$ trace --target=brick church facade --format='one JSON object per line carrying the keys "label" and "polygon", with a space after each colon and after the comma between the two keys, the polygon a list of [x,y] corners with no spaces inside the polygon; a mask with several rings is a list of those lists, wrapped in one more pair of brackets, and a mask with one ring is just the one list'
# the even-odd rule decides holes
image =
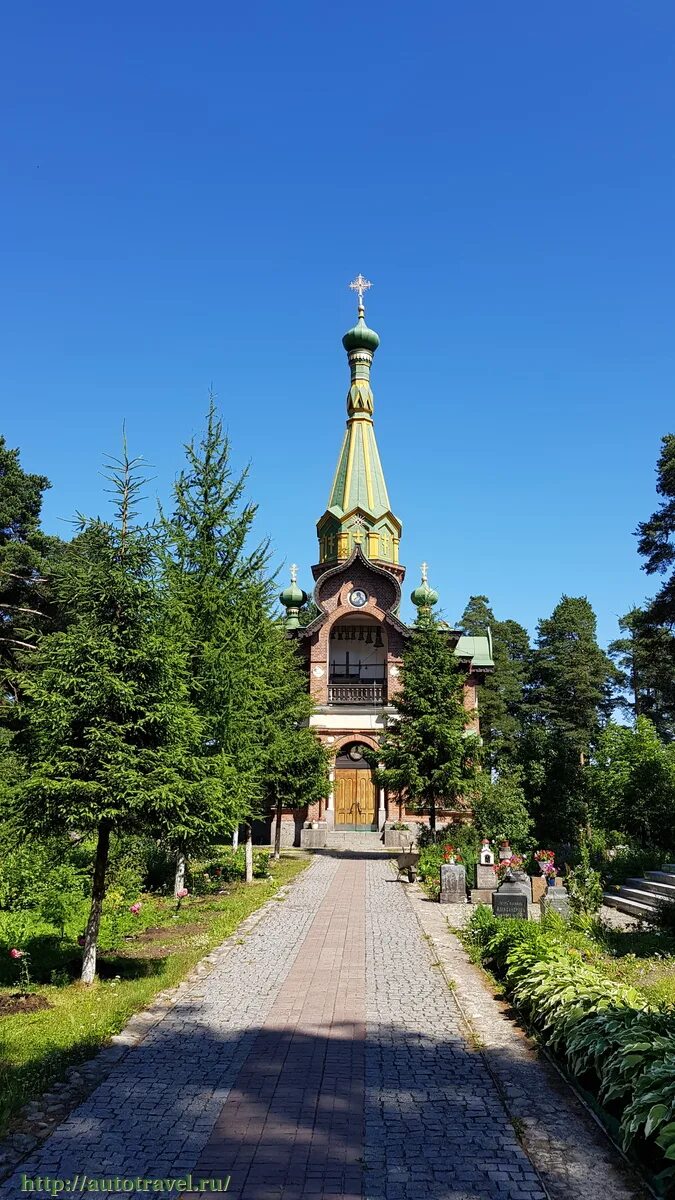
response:
{"label": "brick church facade", "polygon": [[[379,736],[396,713],[391,704],[400,686],[402,657],[412,631],[399,617],[404,570],[398,558],[402,527],[392,510],[375,439],[370,371],[380,337],[366,325],[362,291],[367,282],[360,276],[352,287],[359,292],[358,322],[343,338],[351,375],[347,401],[347,424],[326,511],[318,521],[319,561],[314,567],[313,618],[302,617],[309,597],[297,584],[293,570],[290,586],[281,593],[289,636],[295,639],[306,666],[309,687],[315,707],[309,722],[330,754],[330,793],[309,811],[283,814],[282,843],[300,844],[302,826],[319,823],[319,829],[382,831],[387,823],[404,820],[409,824],[422,819],[376,785],[362,748],[377,749]],[[449,642],[464,672],[464,703],[475,716],[470,727],[478,732],[478,684],[493,667],[489,637],[467,637],[460,631],[447,628]],[[424,566],[421,583],[410,595],[417,608],[430,608],[439,599],[428,583]]]}

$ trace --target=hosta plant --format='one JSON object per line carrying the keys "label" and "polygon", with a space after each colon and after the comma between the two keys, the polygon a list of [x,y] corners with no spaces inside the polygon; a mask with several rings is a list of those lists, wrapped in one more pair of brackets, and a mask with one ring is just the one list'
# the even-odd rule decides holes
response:
{"label": "hosta plant", "polygon": [[[651,1062],[638,1078],[632,1100],[624,1112],[621,1124],[621,1130],[624,1148],[628,1147],[638,1133],[647,1138],[652,1137],[668,1162],[675,1163],[675,1054],[672,1053],[659,1061]],[[674,1166],[663,1173],[662,1178],[671,1177],[675,1170]]]}
{"label": "hosta plant", "polygon": [[666,1013],[648,1011],[637,1011],[631,1007],[622,1006],[615,1009],[611,1008],[586,1017],[576,1025],[569,1035],[566,1046],[567,1062],[573,1074],[580,1076],[592,1069],[605,1086],[611,1086],[614,1082],[610,1065],[617,1051],[623,1051],[627,1044],[641,1039],[647,1041],[654,1035],[667,1034],[671,1028],[675,1036],[675,1022],[672,1016]]}

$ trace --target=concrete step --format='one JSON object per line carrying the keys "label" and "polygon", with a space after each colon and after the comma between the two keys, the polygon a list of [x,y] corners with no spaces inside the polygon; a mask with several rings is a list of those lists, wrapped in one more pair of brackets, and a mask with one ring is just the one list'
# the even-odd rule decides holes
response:
{"label": "concrete step", "polygon": [[663,865],[662,870],[667,873],[675,875],[675,863],[667,863]]}
{"label": "concrete step", "polygon": [[675,891],[675,873],[665,869],[645,872],[645,877],[649,880],[672,886]]}
{"label": "concrete step", "polygon": [[672,884],[651,877],[661,873],[653,872],[648,872],[646,878],[630,878],[625,881],[624,887],[637,887],[649,892],[664,899],[671,899],[675,900],[675,877]]}
{"label": "concrete step", "polygon": [[637,887],[622,885],[616,894],[622,898],[631,901],[635,901],[654,909],[659,905],[660,899],[658,896],[642,887]]}
{"label": "concrete step", "polygon": [[636,917],[645,917],[654,913],[655,910],[653,905],[647,904],[621,897],[618,893],[605,893],[604,894],[604,904]]}
{"label": "concrete step", "polygon": [[326,837],[326,848],[331,849],[349,851],[353,850],[370,851],[384,851],[381,835],[375,831],[351,831],[329,830]]}

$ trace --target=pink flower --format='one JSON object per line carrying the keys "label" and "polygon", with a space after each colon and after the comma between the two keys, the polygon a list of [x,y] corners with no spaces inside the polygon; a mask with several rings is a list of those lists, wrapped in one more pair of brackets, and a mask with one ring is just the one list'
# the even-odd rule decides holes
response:
{"label": "pink flower", "polygon": [[187,888],[183,888],[178,890],[176,894],[176,899],[182,899],[188,896],[189,892]]}
{"label": "pink flower", "polygon": [[129,910],[133,915],[137,915],[141,910],[142,906],[141,902],[136,902],[131,905]]}
{"label": "pink flower", "polygon": [[13,959],[20,959],[25,956],[25,952],[21,950],[13,947],[10,951],[10,957]]}

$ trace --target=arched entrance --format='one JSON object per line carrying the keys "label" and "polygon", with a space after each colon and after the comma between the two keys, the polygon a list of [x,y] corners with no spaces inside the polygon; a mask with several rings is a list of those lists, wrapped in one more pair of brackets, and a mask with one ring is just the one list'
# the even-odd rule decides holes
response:
{"label": "arched entrance", "polygon": [[334,797],[335,826],[355,830],[370,830],[377,827],[377,792],[371,769],[362,752],[369,748],[356,740],[343,746],[337,755],[335,764]]}

